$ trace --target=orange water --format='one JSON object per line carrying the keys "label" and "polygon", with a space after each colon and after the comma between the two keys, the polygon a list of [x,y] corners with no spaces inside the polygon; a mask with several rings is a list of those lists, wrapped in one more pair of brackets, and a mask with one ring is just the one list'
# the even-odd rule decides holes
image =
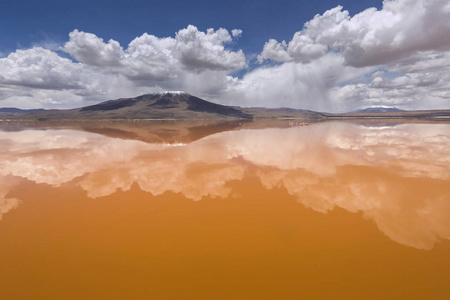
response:
{"label": "orange water", "polygon": [[151,144],[133,140],[124,140],[73,130],[29,130],[17,132],[0,132],[0,183],[0,299],[400,299],[449,299],[450,290],[450,126],[441,124],[410,124],[395,126],[363,126],[341,123],[326,123],[319,126],[232,131],[217,133],[188,144]]}

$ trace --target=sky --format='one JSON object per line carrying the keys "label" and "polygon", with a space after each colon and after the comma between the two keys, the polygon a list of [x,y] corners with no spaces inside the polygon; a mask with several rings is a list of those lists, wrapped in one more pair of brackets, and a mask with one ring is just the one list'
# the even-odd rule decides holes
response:
{"label": "sky", "polygon": [[187,1],[91,0],[66,1],[44,0],[0,0],[0,107],[39,108],[71,108],[95,104],[102,101],[161,91],[184,91],[215,103],[242,106],[288,107],[330,112],[342,112],[373,106],[386,106],[404,109],[450,109],[450,2],[446,0],[328,0],[324,1],[286,0],[273,1],[233,0],[218,2],[202,0]]}

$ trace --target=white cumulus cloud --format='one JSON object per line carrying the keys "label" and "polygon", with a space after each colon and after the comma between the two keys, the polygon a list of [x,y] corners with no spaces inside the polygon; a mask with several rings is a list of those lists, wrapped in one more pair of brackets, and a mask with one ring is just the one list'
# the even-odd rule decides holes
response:
{"label": "white cumulus cloud", "polygon": [[349,12],[338,6],[325,12],[321,15],[317,15],[310,21],[306,23],[301,31],[297,32],[289,43],[284,42],[278,43],[271,41],[266,44],[259,60],[269,59],[283,62],[292,60],[302,62],[307,62],[322,56],[329,51],[338,51],[345,57],[346,63],[357,67],[384,64],[410,56],[420,51],[439,50],[450,50],[450,41],[448,37],[450,33],[450,13],[447,0],[385,0],[382,10],[370,8],[350,18]]}
{"label": "white cumulus cloud", "polygon": [[[246,64],[245,56],[242,51],[231,51],[226,49],[225,45],[232,41],[232,37],[226,29],[221,28],[217,30],[209,29],[205,32],[201,32],[194,25],[190,25],[186,28],[179,30],[174,37],[161,38],[145,33],[131,42],[125,51],[117,41],[111,40],[106,43],[102,39],[91,33],[87,33],[76,30],[70,33],[70,39],[62,49],[80,62],[104,68],[111,67],[116,67],[116,71],[131,75],[137,76],[141,73],[146,74],[159,74],[164,77],[173,75],[180,71],[179,66],[189,71],[219,70],[228,71],[244,68]],[[232,31],[233,37],[242,34],[239,29]],[[142,69],[135,66],[143,64]]]}
{"label": "white cumulus cloud", "polygon": [[63,50],[79,61],[89,65],[100,66],[116,66],[120,64],[120,61],[123,55],[123,50],[119,43],[111,39],[105,44],[102,39],[91,33],[82,32],[75,30],[69,34],[70,39],[64,46]]}
{"label": "white cumulus cloud", "polygon": [[[234,52],[225,49],[224,44],[230,42],[232,38],[227,30],[222,28],[216,31],[212,29],[208,29],[206,33],[198,31],[195,26],[189,25],[186,29],[182,29],[177,33],[175,38],[176,42],[176,54],[185,68],[201,71],[205,69],[210,70],[235,70],[244,68],[246,66],[245,57],[242,50]],[[238,34],[235,30],[233,34]]]}

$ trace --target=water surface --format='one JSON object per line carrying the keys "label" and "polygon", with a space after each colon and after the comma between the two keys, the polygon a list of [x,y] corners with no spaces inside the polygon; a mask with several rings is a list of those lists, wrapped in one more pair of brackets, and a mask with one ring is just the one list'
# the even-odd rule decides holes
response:
{"label": "water surface", "polygon": [[141,138],[129,135],[117,137],[117,129],[89,132],[71,129],[33,129],[0,131],[0,293],[2,299],[203,299],[380,299],[448,299],[450,292],[450,124],[361,125],[333,122],[306,126],[286,121],[284,128],[246,129],[246,125],[226,127],[228,131],[210,130],[193,138],[174,139],[173,131],[168,140]]}

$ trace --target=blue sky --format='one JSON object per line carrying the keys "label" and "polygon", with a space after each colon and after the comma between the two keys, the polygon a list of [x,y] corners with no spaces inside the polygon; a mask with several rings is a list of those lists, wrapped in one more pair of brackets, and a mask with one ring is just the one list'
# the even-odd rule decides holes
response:
{"label": "blue sky", "polygon": [[0,106],[61,108],[82,106],[120,97],[130,97],[159,90],[183,90],[218,103],[246,106],[290,107],[329,111],[343,111],[375,105],[394,106],[407,109],[450,108],[449,64],[450,54],[450,6],[447,0],[403,0],[365,1],[333,0],[316,2],[310,1],[238,1],[214,2],[202,0],[196,1],[56,1],[42,0],[38,1],[1,1],[0,20]]}
{"label": "blue sky", "polygon": [[78,0],[74,1],[60,0],[10,0],[1,2],[0,19],[0,52],[7,53],[20,48],[25,49],[37,44],[48,43],[64,43],[68,37],[68,33],[75,29],[96,34],[106,40],[113,39],[125,45],[145,32],[161,37],[172,36],[179,30],[191,24],[203,31],[209,28],[241,29],[245,33],[239,41],[240,48],[251,53],[259,53],[267,40],[271,38],[282,40],[291,38],[294,33],[302,28],[303,24],[315,15],[340,4],[352,13],[357,13],[368,7],[381,7],[382,1],[368,1],[340,0],[316,1],[292,0],[267,1],[249,0],[212,1],[208,0],[184,1],[163,0],[157,1],[121,0]]}

